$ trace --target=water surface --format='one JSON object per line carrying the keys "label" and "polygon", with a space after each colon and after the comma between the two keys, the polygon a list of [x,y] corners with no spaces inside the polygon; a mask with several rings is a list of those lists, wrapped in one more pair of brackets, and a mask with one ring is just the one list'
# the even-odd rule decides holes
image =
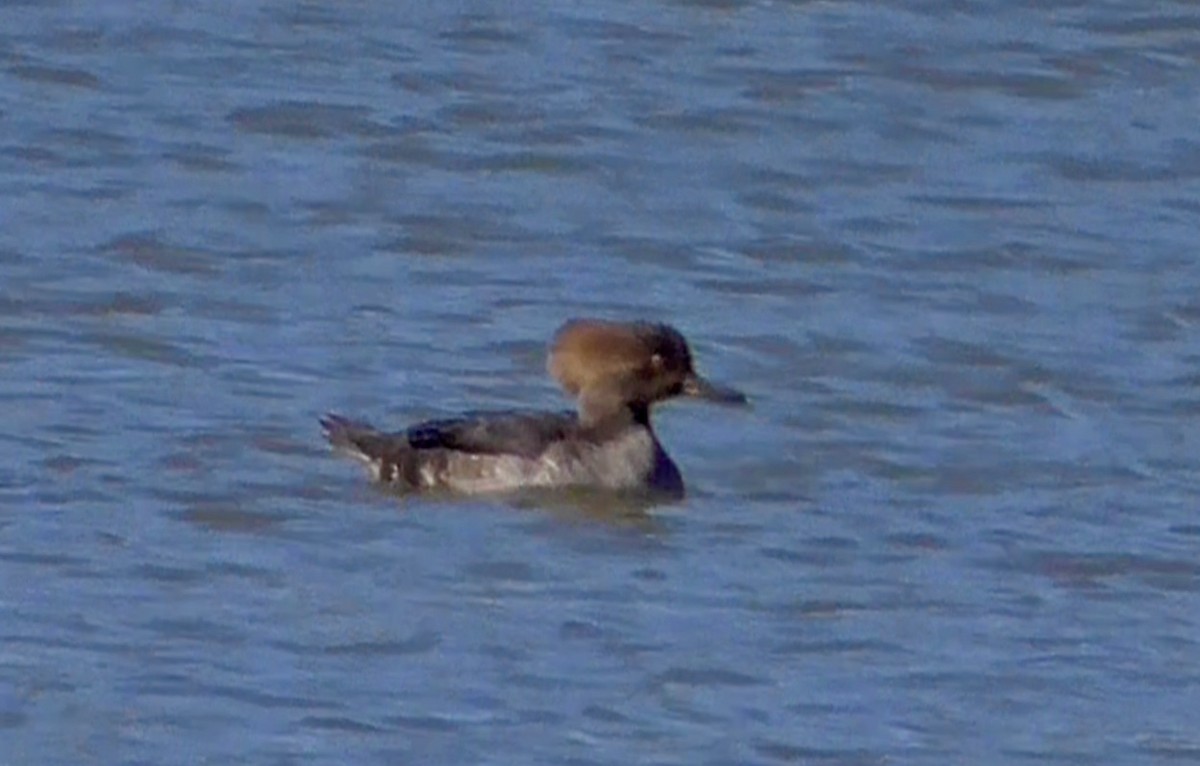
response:
{"label": "water surface", "polygon": [[[0,9],[0,758],[7,763],[532,763],[613,764],[1143,763],[1200,761],[1197,366],[1200,62],[1200,14],[1191,3],[697,2],[534,4],[501,14],[481,4],[288,3],[264,0],[212,7],[10,2]],[[573,314],[673,321],[693,338],[701,368],[753,396],[750,412],[677,405],[660,412],[660,429],[692,488],[687,501],[636,516],[621,507],[403,500],[375,491],[321,443],[315,417],[331,408],[392,424],[473,407],[562,405],[541,369],[545,339]]]}

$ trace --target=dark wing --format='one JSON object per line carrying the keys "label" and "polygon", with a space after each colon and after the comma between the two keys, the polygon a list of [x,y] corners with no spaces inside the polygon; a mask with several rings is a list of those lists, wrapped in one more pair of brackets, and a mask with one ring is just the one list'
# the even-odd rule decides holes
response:
{"label": "dark wing", "polygon": [[478,412],[455,418],[432,420],[413,425],[403,433],[409,445],[415,449],[447,449],[479,454],[512,454],[533,458],[541,454],[549,443],[570,436],[578,427],[577,416],[571,412]]}

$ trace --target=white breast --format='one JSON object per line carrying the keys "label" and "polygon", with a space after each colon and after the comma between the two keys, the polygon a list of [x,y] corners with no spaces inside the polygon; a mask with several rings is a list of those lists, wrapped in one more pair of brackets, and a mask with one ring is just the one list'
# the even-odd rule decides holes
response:
{"label": "white breast", "polygon": [[513,455],[488,455],[460,453],[453,456],[444,474],[437,476],[421,476],[427,485],[442,486],[464,493],[494,493],[529,488],[591,487],[610,490],[660,489],[670,491],[683,490],[678,470],[665,454],[650,429],[635,427],[600,442],[571,439],[553,443],[537,458],[529,458]]}
{"label": "white breast", "polygon": [[540,467],[535,480],[541,486],[589,486],[610,489],[635,489],[649,487],[662,452],[651,431],[644,428],[630,428],[614,438],[597,443],[562,442],[551,446],[539,460]]}

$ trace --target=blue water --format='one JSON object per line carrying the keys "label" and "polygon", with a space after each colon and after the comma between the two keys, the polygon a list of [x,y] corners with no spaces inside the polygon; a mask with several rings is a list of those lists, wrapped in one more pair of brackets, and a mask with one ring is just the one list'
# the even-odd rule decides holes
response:
{"label": "blue water", "polygon": [[[1200,442],[1196,435],[1200,275],[1194,244],[1200,205],[1200,10],[1189,3],[826,3],[708,2],[408,5],[361,0],[341,3],[131,4],[24,2],[0,9],[0,763],[993,764],[1200,762]],[[545,340],[564,318],[582,315],[672,321],[692,338],[701,370],[752,395],[749,412],[673,404],[659,413],[659,430],[690,484],[687,500],[634,515],[618,505],[401,498],[370,489],[357,468],[327,453],[315,418],[331,408],[391,425],[468,408],[563,405],[542,369]]]}

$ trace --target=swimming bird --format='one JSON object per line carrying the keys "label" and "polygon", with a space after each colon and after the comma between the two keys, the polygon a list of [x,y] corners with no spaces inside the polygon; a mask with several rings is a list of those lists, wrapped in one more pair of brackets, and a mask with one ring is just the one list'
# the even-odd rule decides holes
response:
{"label": "swimming bird", "polygon": [[472,412],[454,418],[425,421],[396,432],[383,432],[368,424],[331,414],[320,419],[327,439],[335,448],[366,463],[374,480],[404,491],[446,490],[466,494],[496,493],[532,488],[583,488],[618,491],[644,491],[682,497],[685,487],[678,467],[663,448],[651,424],[651,408],[658,403],[678,397],[692,397],[728,404],[744,404],[748,400],[742,392],[707,381],[696,372],[688,342],[678,330],[668,324],[577,319],[566,322],[553,337],[547,363],[548,372],[577,403],[574,412]]}

